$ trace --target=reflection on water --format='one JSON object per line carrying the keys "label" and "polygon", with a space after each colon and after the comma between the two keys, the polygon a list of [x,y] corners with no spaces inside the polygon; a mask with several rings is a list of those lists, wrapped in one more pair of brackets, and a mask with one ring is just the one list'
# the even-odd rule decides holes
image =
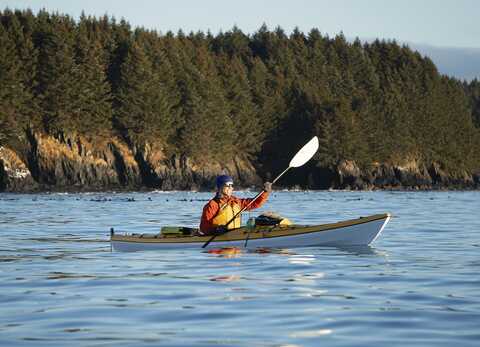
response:
{"label": "reflection on water", "polygon": [[183,250],[124,253],[111,252],[107,234],[110,227],[137,232],[154,233],[163,225],[176,225],[180,220],[187,226],[197,226],[201,209],[211,193],[156,192],[152,193],[58,195],[54,194],[17,195],[0,194],[0,346],[150,346],[154,345],[177,346],[351,346],[364,345],[433,346],[442,345],[477,346],[479,339],[480,307],[478,269],[479,221],[475,216],[480,196],[479,192],[274,192],[266,207],[300,224],[324,223],[388,211],[396,216],[372,247],[273,249],[248,250],[244,248]]}
{"label": "reflection on water", "polygon": [[309,265],[313,264],[315,260],[315,256],[306,254],[302,255],[297,254],[293,254],[288,257],[289,264],[296,264]]}
{"label": "reflection on water", "polygon": [[213,277],[209,280],[211,281],[224,282],[231,282],[240,280],[242,278],[238,275],[227,275],[223,276],[219,276]]}
{"label": "reflection on water", "polygon": [[309,338],[318,337],[320,336],[332,334],[333,330],[329,329],[318,329],[320,330],[302,331],[294,332],[290,334],[290,337],[295,338]]}
{"label": "reflection on water", "polygon": [[343,246],[341,247],[336,247],[339,251],[347,253],[353,255],[371,255],[380,256],[384,257],[387,256],[387,252],[379,250],[374,247],[370,246]]}
{"label": "reflection on water", "polygon": [[204,251],[207,253],[217,255],[223,257],[231,258],[236,257],[242,254],[242,249],[235,247],[226,247],[224,248],[215,248]]}
{"label": "reflection on water", "polygon": [[90,278],[97,278],[97,276],[91,275],[79,274],[71,273],[55,272],[51,272],[47,277],[47,279],[51,280],[66,279],[71,279]]}

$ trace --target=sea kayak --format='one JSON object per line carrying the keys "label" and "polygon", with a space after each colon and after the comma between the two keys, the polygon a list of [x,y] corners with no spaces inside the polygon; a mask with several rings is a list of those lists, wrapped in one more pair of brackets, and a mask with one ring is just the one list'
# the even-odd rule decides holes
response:
{"label": "sea kayak", "polygon": [[[365,246],[371,244],[380,234],[391,218],[390,213],[384,213],[337,222],[317,225],[273,225],[269,226],[261,225],[240,227],[218,236],[209,244],[206,248],[238,247],[251,249],[260,248],[289,248],[323,246],[334,246],[338,247],[353,246]],[[196,248],[200,249],[212,236],[198,236],[194,228],[181,228],[183,232],[174,234],[162,233],[155,234],[121,233],[115,232],[112,227],[110,234],[111,247],[118,251],[130,251],[176,249]]]}

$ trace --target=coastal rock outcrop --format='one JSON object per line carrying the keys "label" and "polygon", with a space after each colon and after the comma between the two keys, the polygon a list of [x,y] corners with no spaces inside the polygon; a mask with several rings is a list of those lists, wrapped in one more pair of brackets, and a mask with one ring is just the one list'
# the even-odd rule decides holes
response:
{"label": "coastal rock outcrop", "polygon": [[196,163],[185,155],[174,153],[167,157],[161,147],[146,145],[140,148],[129,146],[118,138],[98,139],[90,140],[76,135],[54,137],[36,133],[28,133],[24,153],[20,154],[10,148],[0,146],[0,191],[25,192],[42,190],[57,191],[133,190],[148,189],[173,190],[197,190],[213,188],[214,177],[223,172],[233,175],[240,186],[260,185],[261,181],[253,166],[248,160],[237,157],[225,163],[212,162],[204,163]]}
{"label": "coastal rock outcrop", "polygon": [[[161,190],[214,190],[214,177],[222,172],[234,176],[237,186],[243,187],[260,186],[264,177],[271,177],[270,173],[262,172],[262,168],[257,168],[247,159],[239,156],[223,163],[205,160],[204,162],[196,161],[182,153],[169,153],[159,144],[129,145],[117,137],[88,139],[77,135],[64,135],[54,137],[39,133],[27,133],[26,139],[20,150],[0,145],[0,191],[19,192],[44,191],[79,191],[156,189]],[[480,172],[474,173],[461,172],[453,174],[446,172],[437,162],[428,166],[415,160],[409,160],[399,164],[383,163],[373,163],[369,168],[359,167],[353,160],[342,160],[334,167],[321,167],[313,162],[296,171],[295,180],[291,177],[277,183],[277,187],[301,187],[311,189],[336,189],[359,190],[388,189],[478,189],[480,185]]]}
{"label": "coastal rock outcrop", "polygon": [[[480,175],[463,172],[453,174],[449,174],[444,171],[438,163],[434,163],[427,167],[417,161],[410,161],[400,164],[374,163],[371,167],[362,169],[353,161],[344,160],[339,163],[331,172],[332,179],[328,188],[337,189],[362,190],[385,189],[401,189],[414,190],[437,189],[478,189],[480,186]],[[324,171],[321,175],[325,176]]]}
{"label": "coastal rock outcrop", "polygon": [[25,162],[23,161],[17,153],[9,148],[0,145],[0,191],[6,191],[4,190],[15,192],[30,191],[38,189],[38,185],[33,178],[29,169]]}

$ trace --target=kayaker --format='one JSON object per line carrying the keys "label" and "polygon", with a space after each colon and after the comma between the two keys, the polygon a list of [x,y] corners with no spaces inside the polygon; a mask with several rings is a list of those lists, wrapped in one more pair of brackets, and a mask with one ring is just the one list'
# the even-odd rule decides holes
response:
{"label": "kayaker", "polygon": [[[216,183],[217,191],[215,197],[204,206],[200,224],[200,233],[204,235],[212,235],[216,232],[222,232],[228,229],[232,229],[240,227],[241,221],[240,213],[226,228],[225,226],[234,216],[253,200],[250,198],[239,198],[232,195],[234,187],[233,184],[233,178],[227,175],[221,175],[216,178]],[[249,206],[247,210],[255,209],[260,207],[267,201],[272,185],[270,182],[265,182],[262,194]]]}

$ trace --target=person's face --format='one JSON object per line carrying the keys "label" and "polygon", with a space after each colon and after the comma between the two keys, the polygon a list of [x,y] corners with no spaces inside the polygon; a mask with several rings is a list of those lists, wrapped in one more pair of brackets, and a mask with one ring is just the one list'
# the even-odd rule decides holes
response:
{"label": "person's face", "polygon": [[230,197],[232,195],[233,191],[233,184],[231,183],[227,184],[224,184],[221,189],[221,194],[224,196]]}

